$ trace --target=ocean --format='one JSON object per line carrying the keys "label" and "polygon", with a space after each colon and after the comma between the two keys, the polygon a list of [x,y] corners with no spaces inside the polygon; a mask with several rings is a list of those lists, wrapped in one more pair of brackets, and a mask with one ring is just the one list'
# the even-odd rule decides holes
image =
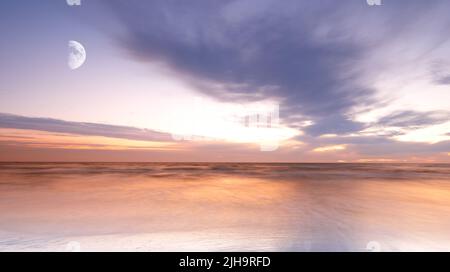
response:
{"label": "ocean", "polygon": [[325,164],[301,163],[297,164],[221,163],[0,163],[0,251],[450,251],[450,164]]}

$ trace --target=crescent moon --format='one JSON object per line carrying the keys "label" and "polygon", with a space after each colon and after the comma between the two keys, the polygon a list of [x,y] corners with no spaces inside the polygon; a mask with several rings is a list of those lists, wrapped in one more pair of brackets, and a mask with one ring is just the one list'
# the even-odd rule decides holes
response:
{"label": "crescent moon", "polygon": [[69,68],[73,70],[77,69],[83,65],[86,59],[86,51],[83,45],[80,43],[76,41],[71,40],[68,44],[68,52],[69,50],[68,59],[68,64]]}

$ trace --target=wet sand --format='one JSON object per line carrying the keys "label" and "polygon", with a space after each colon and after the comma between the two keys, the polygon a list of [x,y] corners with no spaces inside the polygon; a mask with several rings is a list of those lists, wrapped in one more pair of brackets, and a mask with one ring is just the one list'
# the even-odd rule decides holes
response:
{"label": "wet sand", "polygon": [[140,163],[0,163],[0,251],[238,251],[419,251],[450,251],[450,164],[300,164]]}

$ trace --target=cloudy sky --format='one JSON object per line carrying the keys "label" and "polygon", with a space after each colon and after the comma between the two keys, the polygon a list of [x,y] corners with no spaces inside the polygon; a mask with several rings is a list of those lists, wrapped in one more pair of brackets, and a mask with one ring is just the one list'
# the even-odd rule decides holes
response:
{"label": "cloudy sky", "polygon": [[[0,161],[207,161],[322,162],[450,162],[450,0],[383,0],[380,6],[368,5],[366,0],[331,1],[271,0],[200,0],[186,1],[164,0],[81,0],[81,6],[69,6],[65,0],[5,0],[0,12]],[[86,62],[78,69],[72,70],[67,66],[68,44],[71,40],[80,42],[88,52]]]}

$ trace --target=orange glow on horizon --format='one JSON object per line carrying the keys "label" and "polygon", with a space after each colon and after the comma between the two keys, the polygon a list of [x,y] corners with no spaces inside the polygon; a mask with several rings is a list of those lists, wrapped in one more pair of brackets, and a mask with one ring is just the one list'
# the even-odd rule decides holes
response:
{"label": "orange glow on horizon", "polygon": [[78,135],[65,133],[58,133],[32,130],[10,129],[0,129],[0,142],[1,142],[11,145],[23,145],[33,147],[67,149],[79,149],[102,150],[125,150],[132,149],[155,150],[174,150],[179,149],[174,145],[177,143],[166,142],[146,141],[125,139],[100,136]]}
{"label": "orange glow on horizon", "polygon": [[334,145],[330,146],[326,146],[320,147],[313,149],[314,152],[322,152],[337,151],[344,150],[346,149],[346,145]]}

